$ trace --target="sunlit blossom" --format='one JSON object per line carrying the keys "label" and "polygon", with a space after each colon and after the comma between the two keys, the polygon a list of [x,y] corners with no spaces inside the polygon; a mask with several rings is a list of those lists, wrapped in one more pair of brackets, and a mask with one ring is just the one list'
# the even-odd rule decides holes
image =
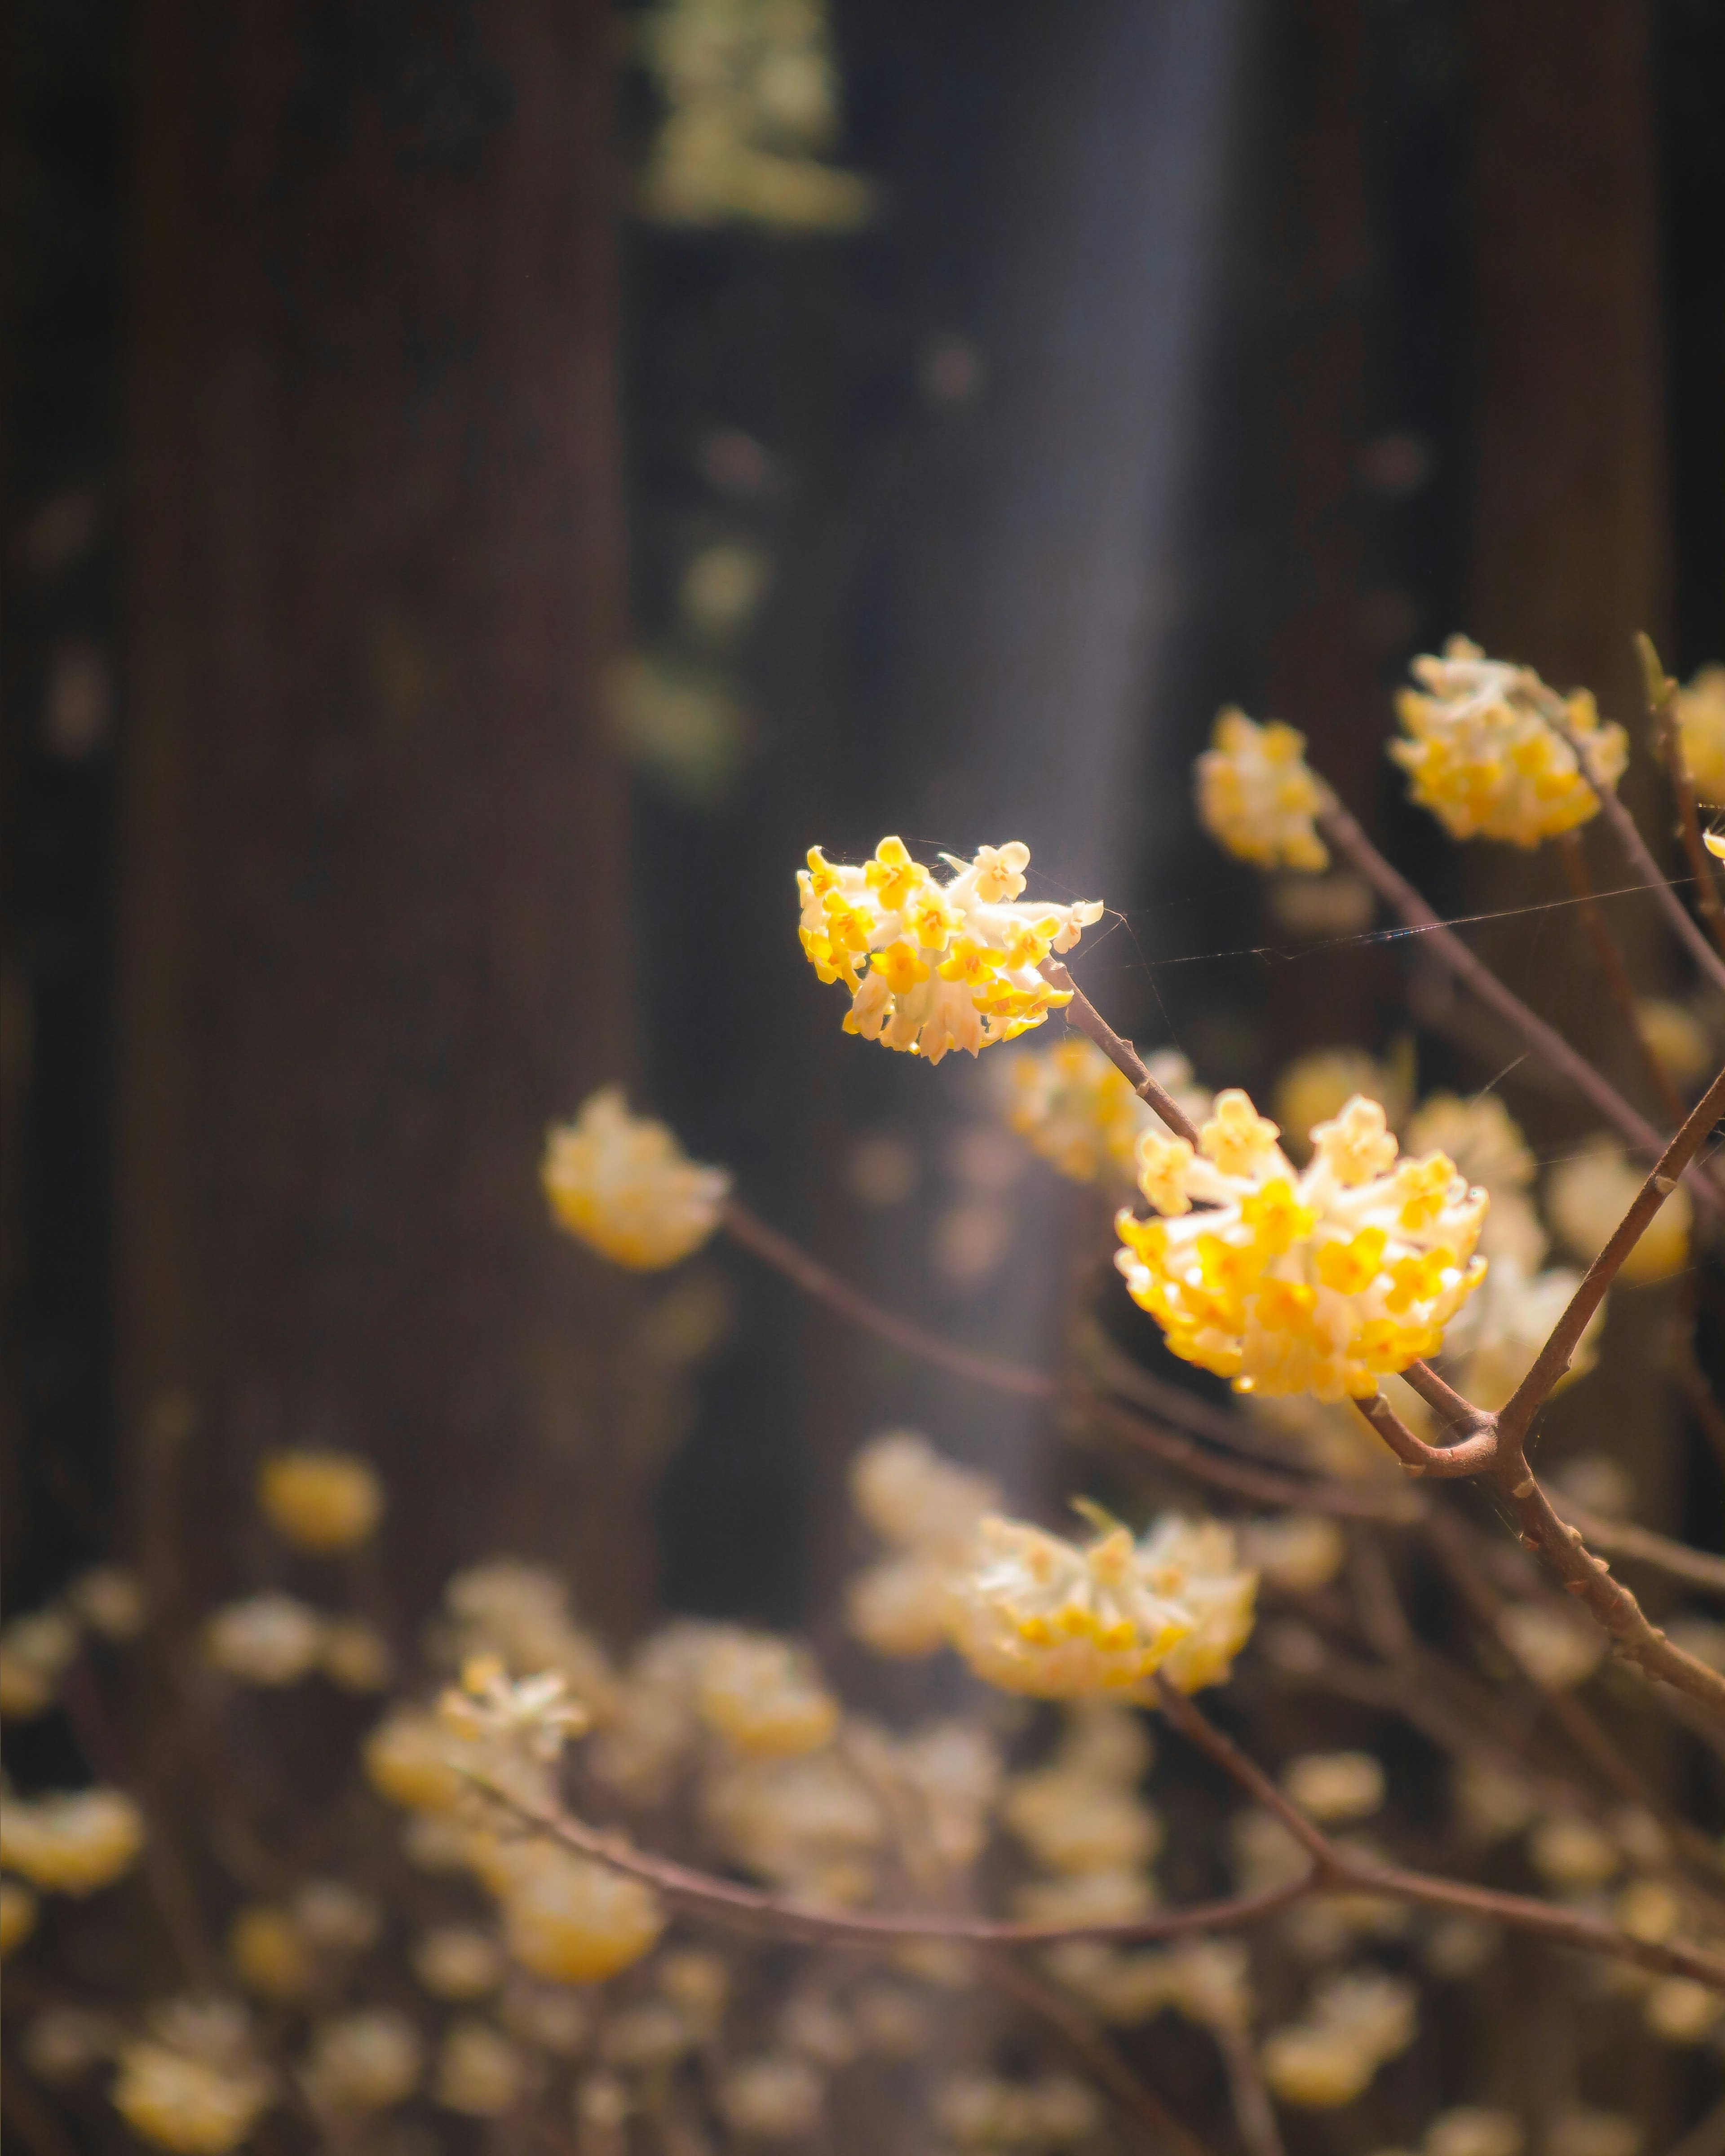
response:
{"label": "sunlit blossom", "polygon": [[1221,1093],[1197,1153],[1183,1139],[1141,1143],[1141,1188],[1160,1216],[1142,1221],[1123,1209],[1116,1224],[1124,1245],[1116,1259],[1134,1300],[1157,1318],[1174,1353],[1234,1381],[1236,1389],[1268,1394],[1310,1393],[1321,1399],[1371,1396],[1383,1376],[1440,1351],[1445,1327],[1485,1275],[1485,1260],[1472,1258],[1488,1201],[1484,1191],[1470,1188],[1445,1154],[1399,1160],[1380,1105],[1358,1096],[1312,1133],[1312,1161],[1297,1175],[1278,1144],[1278,1127],[1259,1116],[1244,1091]]}
{"label": "sunlit blossom", "polygon": [[941,855],[952,873],[944,881],[912,858],[901,839],[888,837],[865,865],[833,864],[815,847],[798,876],[802,947],[824,983],[842,983],[852,992],[845,1029],[937,1062],[952,1048],[978,1053],[984,1046],[1017,1037],[1071,999],[1038,971],[1047,957],[1068,952],[1104,911],[1099,901],[1057,904],[1022,901],[1030,850],[1019,842],[980,848],[971,861]]}

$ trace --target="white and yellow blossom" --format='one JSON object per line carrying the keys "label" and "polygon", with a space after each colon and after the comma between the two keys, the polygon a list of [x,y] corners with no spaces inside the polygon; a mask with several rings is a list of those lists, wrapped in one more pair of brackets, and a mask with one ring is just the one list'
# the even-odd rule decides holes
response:
{"label": "white and yellow blossom", "polygon": [[270,2076],[250,2046],[249,2022],[242,2011],[224,2000],[205,2004],[175,2000],[153,2015],[151,2035],[126,2043],[120,2050],[111,2101],[140,2138],[184,2156],[222,2156],[244,2142],[273,2097]]}
{"label": "white and yellow blossom", "polygon": [[495,1876],[501,1883],[505,1936],[511,1958],[535,1976],[559,1984],[600,1982],[643,1958],[658,1943],[666,1917],[652,1888],[602,1863],[542,1845],[517,1845],[504,1856]]}
{"label": "white and yellow blossom", "polygon": [[546,1763],[556,1761],[568,1738],[583,1733],[590,1720],[583,1704],[569,1697],[567,1683],[560,1672],[547,1671],[511,1681],[500,1657],[482,1656],[471,1657],[463,1668],[459,1686],[449,1688],[439,1700],[439,1721],[456,1737],[476,1746],[490,1743],[523,1746],[533,1758]]}
{"label": "white and yellow blossom", "polygon": [[1174,1354],[1233,1380],[1237,1390],[1271,1395],[1309,1393],[1322,1399],[1372,1396],[1383,1376],[1440,1351],[1445,1329],[1486,1270],[1473,1255],[1488,1202],[1485,1192],[1468,1186],[1444,1153],[1399,1161],[1380,1105],[1358,1096],[1313,1133],[1313,1160],[1297,1175],[1278,1144],[1278,1127],[1259,1116],[1244,1091],[1220,1094],[1197,1153],[1178,1138],[1142,1144],[1140,1186],[1161,1217],[1141,1220],[1122,1209],[1115,1224],[1124,1245],[1116,1259],[1134,1300],[1157,1318]]}
{"label": "white and yellow blossom", "polygon": [[1222,1680],[1250,1630],[1255,1576],[1235,1568],[1232,1535],[1219,1525],[1164,1519],[1138,1544],[1126,1527],[1099,1518],[1094,1539],[1081,1547],[1024,1522],[991,1516],[982,1522],[972,1565],[956,1586],[952,1640],[978,1676],[1004,1690],[1055,1699],[1132,1691],[1160,1668],[1185,1691]]}
{"label": "white and yellow blossom", "polygon": [[1548,1238],[1531,1199],[1538,1164],[1523,1133],[1497,1095],[1487,1091],[1466,1099],[1441,1091],[1426,1097],[1409,1118],[1404,1134],[1409,1152],[1421,1155],[1437,1150],[1449,1155],[1468,1184],[1484,1188],[1491,1202],[1479,1238],[1479,1252],[1495,1265],[1500,1258],[1513,1258],[1527,1276],[1537,1271],[1548,1246]]}
{"label": "white and yellow blossom", "polygon": [[343,2114],[366,2114],[390,2107],[409,2097],[418,2085],[424,2066],[424,2047],[413,2024],[403,2014],[388,2008],[353,2012],[320,2022],[312,2030],[311,2050],[300,2075],[311,2101],[320,2107]]}
{"label": "white and yellow blossom", "polygon": [[[1424,690],[1405,687],[1397,702],[1406,737],[1390,743],[1390,754],[1409,773],[1411,798],[1433,812],[1456,839],[1483,835],[1529,848],[1584,823],[1598,812],[1599,803],[1568,743],[1554,730],[1541,701],[1553,694],[1530,668],[1489,658],[1466,638],[1455,635],[1447,641],[1442,655],[1416,658],[1411,669]],[[1592,695],[1584,690],[1566,699],[1569,725],[1590,746],[1599,775],[1614,788],[1627,762],[1627,738],[1621,726],[1600,721]]]}
{"label": "white and yellow blossom", "polygon": [[1410,1104],[1411,1044],[1404,1041],[1389,1058],[1381,1061],[1363,1050],[1348,1046],[1320,1049],[1297,1057],[1278,1074],[1272,1101],[1274,1113],[1287,1138],[1286,1151],[1302,1165],[1310,1154],[1303,1137],[1319,1124],[1333,1119],[1356,1093],[1376,1101],[1384,1106],[1388,1124],[1398,1129]]}
{"label": "white and yellow blossom", "polygon": [[[1646,1171],[1631,1162],[1615,1142],[1602,1137],[1553,1168],[1548,1181],[1547,1200],[1550,1218],[1563,1243],[1589,1263],[1603,1250],[1642,1188]],[[1666,1199],[1624,1260],[1618,1276],[1625,1284],[1646,1283],[1667,1279],[1682,1270],[1688,1260],[1692,1204],[1687,1189],[1680,1183]]]}
{"label": "white and yellow blossom", "polygon": [[629,1113],[621,1088],[609,1086],[588,1096],[572,1122],[550,1128],[542,1168],[542,1187],[561,1226],[615,1263],[639,1270],[663,1270],[693,1253],[715,1233],[731,1179],[727,1170],[690,1162],[668,1126]]}
{"label": "white and yellow blossom", "polygon": [[1286,2102],[1308,2108],[1332,2108],[1350,2102],[1367,2088],[1380,2066],[1409,2047],[1417,2028],[1416,1993],[1408,1982],[1373,1971],[1327,1979],[1310,1999],[1305,2020],[1276,2030],[1266,2041],[1261,2056],[1266,2076],[1276,2094]]}
{"label": "white and yellow blossom", "polygon": [[[1493,1256],[1486,1281],[1461,1312],[1446,1337],[1446,1373],[1460,1390],[1477,1406],[1494,1410],[1505,1405],[1527,1373],[1580,1283],[1580,1275],[1568,1267],[1553,1266],[1529,1276],[1512,1256]],[[1558,1384],[1565,1387],[1589,1372],[1595,1363],[1607,1306],[1604,1301],[1591,1317]]]}
{"label": "white and yellow blossom", "polygon": [[1235,706],[1218,713],[1210,747],[1196,760],[1197,808],[1206,829],[1229,851],[1264,869],[1284,867],[1314,874],[1327,867],[1329,854],[1315,826],[1315,818],[1325,803],[1322,787],[1305,761],[1306,737],[1291,726],[1274,720],[1259,725]]}
{"label": "white and yellow blossom", "polygon": [[144,1845],[146,1824],[135,1801],[117,1789],[99,1788],[23,1799],[8,1793],[0,1803],[0,1863],[41,1892],[83,1897],[105,1887],[131,1871]]}
{"label": "white and yellow blossom", "polygon": [[952,1048],[976,1054],[984,1046],[1017,1037],[1070,1000],[1070,993],[1055,988],[1038,971],[1045,958],[1069,952],[1104,911],[1099,901],[1063,905],[1021,901],[1030,851],[1020,842],[981,847],[970,862],[942,855],[953,874],[944,882],[912,858],[901,839],[888,836],[865,865],[831,864],[816,847],[798,875],[802,947],[823,983],[843,982],[853,994],[845,1029],[937,1062]]}
{"label": "white and yellow blossom", "polygon": [[[1034,1151],[1075,1182],[1092,1183],[1109,1171],[1128,1183],[1135,1173],[1136,1147],[1146,1130],[1164,1132],[1164,1126],[1119,1069],[1082,1034],[1070,1034],[1046,1049],[1020,1049],[1006,1060],[1004,1094],[1007,1120]],[[1153,1051],[1144,1058],[1145,1067],[1195,1122],[1210,1111],[1210,1096],[1194,1083],[1192,1068],[1185,1057],[1172,1049]]]}
{"label": "white and yellow blossom", "polygon": [[850,1491],[857,1512],[896,1552],[865,1568],[850,1582],[846,1594],[849,1630],[865,1645],[882,1656],[911,1658],[931,1655],[946,1643],[949,1630],[955,1573],[967,1553],[979,1519],[1000,1502],[993,1481],[942,1459],[922,1438],[911,1431],[887,1431],[871,1440],[858,1454],[850,1470]]}
{"label": "white and yellow blossom", "polygon": [[1684,761],[1694,790],[1700,800],[1710,803],[1725,803],[1725,665],[1713,664],[1701,668],[1686,685],[1677,690],[1676,715]]}
{"label": "white and yellow blossom", "polygon": [[264,1686],[282,1686],[302,1680],[318,1666],[324,1639],[324,1620],[320,1613],[293,1596],[272,1590],[221,1607],[205,1624],[203,1640],[204,1656],[215,1668],[241,1681]]}

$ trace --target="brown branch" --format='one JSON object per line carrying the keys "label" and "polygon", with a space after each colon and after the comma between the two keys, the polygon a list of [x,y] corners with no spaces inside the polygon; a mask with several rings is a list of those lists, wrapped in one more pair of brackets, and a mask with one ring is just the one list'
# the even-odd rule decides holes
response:
{"label": "brown branch", "polygon": [[1114,2046],[1064,1992],[1040,1979],[1011,1954],[984,1953],[981,1967],[990,1981],[1027,2012],[1048,2023],[1129,2121],[1142,2128],[1148,2138],[1139,2144],[1152,2149],[1178,2151],[1178,2156],[1211,2156],[1207,2145],[1169,2110],[1159,2096],[1128,2066]]}
{"label": "brown branch", "polygon": [[722,1225],[736,1241],[785,1275],[803,1291],[904,1352],[971,1381],[999,1390],[1032,1397],[1051,1398],[1056,1387],[1046,1373],[966,1351],[883,1309],[732,1198],[725,1201],[721,1217]]}
{"label": "brown branch", "polygon": [[[1328,795],[1316,819],[1327,840],[1358,870],[1404,922],[1420,932],[1425,946],[1481,1001],[1515,1027],[1532,1050],[1578,1093],[1639,1152],[1657,1158],[1664,1142],[1660,1134],[1559,1033],[1525,1004],[1443,921],[1417,891],[1373,845],[1355,819],[1333,795]],[[1693,1178],[1697,1197],[1717,1214],[1720,1199],[1704,1178]]]}
{"label": "brown branch", "polygon": [[1601,975],[1625,1029],[1634,1045],[1666,1117],[1679,1123],[1685,1114],[1687,1103],[1647,1040],[1634,987],[1625,962],[1600,906],[1587,866],[1584,845],[1576,831],[1568,831],[1558,835],[1557,850]]}
{"label": "brown branch", "polygon": [[1609,1519],[1584,1507],[1558,1489],[1552,1496],[1553,1507],[1564,1522],[1584,1534],[1591,1543],[1612,1554],[1635,1560],[1714,1594],[1725,1594],[1725,1557],[1697,1549],[1633,1522]]}
{"label": "brown branch", "polygon": [[1644,839],[1629,809],[1602,773],[1591,742],[1574,726],[1563,699],[1530,675],[1528,683],[1544,717],[1575,755],[1579,769],[1599,801],[1601,812],[1635,872],[1643,880],[1705,978],[1718,988],[1725,988],[1725,961],[1697,924]]}
{"label": "brown branch", "polygon": [[1053,958],[1044,961],[1040,969],[1044,978],[1060,991],[1070,992],[1071,998],[1064,1013],[1067,1024],[1089,1038],[1127,1078],[1136,1093],[1147,1103],[1168,1127],[1197,1149],[1199,1143],[1199,1129],[1147,1070],[1130,1042],[1115,1032],[1077,986],[1066,966]]}
{"label": "brown branch", "polygon": [[1422,1440],[1403,1422],[1381,1391],[1368,1399],[1354,1399],[1353,1404],[1411,1476],[1451,1479],[1475,1476],[1490,1467],[1497,1455],[1498,1440],[1491,1419],[1476,1409],[1471,1410],[1479,1425],[1466,1437],[1449,1447],[1435,1447]]}
{"label": "brown branch", "polygon": [[469,1774],[476,1788],[525,1828],[644,1882],[685,1913],[754,1936],[887,1952],[911,1941],[932,1940],[982,1948],[1041,1948],[1082,1939],[1128,1945],[1245,1927],[1288,1907],[1307,1890],[1303,1879],[1259,1894],[1230,1897],[1125,1919],[1080,1925],[1008,1922],[942,1912],[888,1912],[839,1910],[795,1902],[639,1851],[617,1834],[591,1826],[567,1811],[547,1811],[525,1804],[485,1777]]}
{"label": "brown branch", "polygon": [[1684,1975],[1713,1989],[1725,1991],[1725,1959],[1685,1947],[1638,1942],[1611,1924],[1562,1906],[1359,1858],[1332,1843],[1291,1803],[1271,1779],[1199,1710],[1193,1701],[1158,1674],[1153,1680],[1159,1707],[1187,1738],[1281,1821],[1313,1859],[1313,1890],[1367,1892],[1484,1916],[1580,1951],[1600,1953],[1669,1974]]}
{"label": "brown branch", "polygon": [[1075,1402],[1076,1411],[1167,1465],[1233,1494],[1259,1502],[1343,1517],[1405,1522],[1417,1517],[1419,1508],[1406,1492],[1394,1489],[1381,1492],[1337,1480],[1301,1477],[1250,1461],[1211,1452],[1190,1438],[1161,1427],[1121,1405],[1086,1394]]}
{"label": "brown branch", "polygon": [[[845,1317],[922,1360],[975,1383],[1023,1396],[1055,1399],[1060,1391],[1054,1377],[1034,1368],[971,1353],[883,1309],[732,1198],[724,1206],[721,1222],[734,1240]],[[1404,1519],[1413,1516],[1405,1497],[1357,1491],[1344,1482],[1305,1478],[1225,1457],[1120,1406],[1086,1393],[1076,1397],[1076,1406],[1127,1440],[1203,1481],[1259,1502],[1347,1515]],[[1209,1433],[1228,1429],[1230,1419],[1175,1386],[1158,1387],[1164,1412]]]}
{"label": "brown branch", "polygon": [[1649,711],[1658,730],[1659,748],[1672,789],[1677,813],[1677,829],[1691,870],[1698,908],[1717,948],[1725,956],[1725,906],[1722,906],[1712,860],[1704,844],[1697,809],[1696,788],[1686,760],[1676,712],[1679,684],[1666,675],[1650,639],[1641,633],[1635,639],[1644,671]]}
{"label": "brown branch", "polygon": [[639,1851],[619,1835],[589,1826],[571,1814],[528,1806],[485,1777],[468,1774],[475,1787],[526,1829],[648,1884],[683,1912],[757,1936],[880,1951],[922,1938],[988,1948],[1041,1947],[1082,1939],[1124,1944],[1245,1928],[1316,1892],[1373,1892],[1481,1913],[1574,1948],[1630,1961],[1659,1974],[1681,1975],[1725,1992],[1725,1961],[1684,1946],[1637,1941],[1609,1923],[1529,1897],[1496,1892],[1430,1875],[1378,1866],[1337,1847],[1288,1802],[1273,1782],[1199,1712],[1191,1701],[1157,1677],[1158,1702],[1178,1727],[1285,1823],[1314,1858],[1311,1873],[1276,1889],[1111,1922],[1076,1925],[1001,1922],[959,1914],[832,1910],[797,1902]]}
{"label": "brown branch", "polygon": [[1665,1148],[1617,1228],[1593,1262],[1532,1366],[1496,1420],[1500,1442],[1507,1455],[1519,1455],[1535,1413],[1568,1367],[1571,1358],[1620,1266],[1664,1203],[1725,1108],[1725,1070],[1722,1070]]}
{"label": "brown branch", "polygon": [[1230,2100],[1240,2135],[1249,2156],[1286,2156],[1265,2075],[1248,2029],[1225,2020],[1209,2025],[1220,2053],[1229,2083]]}

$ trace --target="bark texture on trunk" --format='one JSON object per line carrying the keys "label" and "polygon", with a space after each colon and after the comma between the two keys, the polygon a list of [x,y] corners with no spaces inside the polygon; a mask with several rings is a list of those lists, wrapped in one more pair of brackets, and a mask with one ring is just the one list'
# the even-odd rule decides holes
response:
{"label": "bark texture on trunk", "polygon": [[609,13],[591,0],[498,0],[416,9],[147,0],[136,20],[131,322],[118,1280],[121,1404],[136,1423],[182,1393],[199,1410],[195,1491],[238,1500],[264,1447],[318,1439],[369,1451],[389,1473],[398,1525],[391,1560],[410,1602],[489,1534],[535,1534],[614,1614],[634,1615],[643,1592],[642,1552],[607,1511],[629,1474],[626,1419],[606,1376],[632,1305],[627,1286],[549,1233],[535,1178],[544,1123],[621,1067],[625,1053],[623,788],[605,747],[599,698],[619,605]]}

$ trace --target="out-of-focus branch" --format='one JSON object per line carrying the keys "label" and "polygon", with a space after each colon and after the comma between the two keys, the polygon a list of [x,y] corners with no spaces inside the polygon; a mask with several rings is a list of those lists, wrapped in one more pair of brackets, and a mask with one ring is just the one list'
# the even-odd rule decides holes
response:
{"label": "out-of-focus branch", "polygon": [[[1665,1142],[1658,1132],[1562,1034],[1531,1009],[1449,928],[1417,891],[1373,845],[1351,813],[1331,793],[1315,820],[1328,843],[1353,865],[1405,924],[1420,932],[1425,947],[1480,1001],[1512,1024],[1533,1053],[1567,1081],[1635,1151],[1656,1158]],[[1718,1193],[1698,1173],[1692,1180],[1698,1199],[1717,1215],[1722,1209]]]}
{"label": "out-of-focus branch", "polygon": [[1178,2156],[1211,2156],[1208,2146],[1175,2117],[1156,2092],[1128,2066],[1115,2047],[1065,1991],[1040,1978],[1011,1953],[985,1953],[980,1958],[981,1971],[1004,1994],[1054,2030],[1127,2118],[1149,2135],[1148,2148],[1176,2151]]}
{"label": "out-of-focus branch", "polygon": [[1507,1453],[1519,1455],[1533,1416],[1568,1368],[1586,1329],[1625,1259],[1666,1199],[1725,1108],[1725,1070],[1721,1071],[1662,1152],[1620,1224],[1594,1261],[1526,1376],[1496,1419],[1499,1440]]}
{"label": "out-of-focus branch", "polygon": [[1597,1953],[1725,1991],[1725,1959],[1679,1944],[1639,1941],[1604,1921],[1545,1902],[1363,1860],[1331,1843],[1186,1697],[1157,1678],[1158,1701],[1177,1727],[1286,1823],[1314,1859],[1311,1873],[1280,1888],[1110,1922],[1071,1925],[1007,1922],[952,1913],[829,1910],[797,1902],[652,1856],[567,1814],[527,1806],[485,1777],[469,1775],[474,1785],[526,1830],[640,1880],[685,1912],[758,1936],[880,1950],[923,1938],[986,1948],[1042,1947],[1076,1940],[1137,1943],[1250,1926],[1311,1893],[1337,1892],[1381,1894],[1485,1916],[1583,1952]]}
{"label": "out-of-focus branch", "polygon": [[905,1352],[966,1379],[995,1389],[1033,1397],[1050,1398],[1055,1390],[1054,1380],[1045,1373],[962,1349],[880,1306],[733,1198],[726,1200],[721,1213],[722,1224],[733,1240],[783,1274],[806,1293],[824,1302],[855,1323]]}
{"label": "out-of-focus branch", "polygon": [[1648,1041],[1628,969],[1599,904],[1586,862],[1584,847],[1577,832],[1561,833],[1557,841],[1557,850],[1605,987],[1667,1117],[1680,1123],[1687,1108],[1683,1096]]}
{"label": "out-of-focus branch", "polygon": [[1725,988],[1725,960],[1698,927],[1642,837],[1631,813],[1602,773],[1592,743],[1573,726],[1563,699],[1541,684],[1531,684],[1543,716],[1575,755],[1580,770],[1600,802],[1601,814],[1633,869],[1648,886],[1674,931],[1706,978],[1717,988]]}

